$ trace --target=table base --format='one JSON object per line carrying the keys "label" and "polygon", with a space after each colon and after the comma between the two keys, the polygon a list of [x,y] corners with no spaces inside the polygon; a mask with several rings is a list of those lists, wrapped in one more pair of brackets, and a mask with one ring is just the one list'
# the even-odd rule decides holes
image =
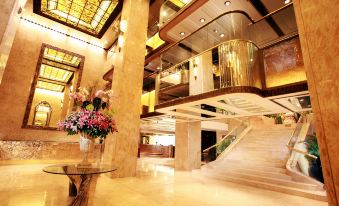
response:
{"label": "table base", "polygon": [[92,197],[94,194],[95,189],[97,181],[97,179],[99,175],[91,174],[87,174],[89,175],[67,175],[71,181],[69,185],[69,196],[73,197],[75,196],[74,200],[68,205],[73,206],[83,206],[92,205],[93,198]]}

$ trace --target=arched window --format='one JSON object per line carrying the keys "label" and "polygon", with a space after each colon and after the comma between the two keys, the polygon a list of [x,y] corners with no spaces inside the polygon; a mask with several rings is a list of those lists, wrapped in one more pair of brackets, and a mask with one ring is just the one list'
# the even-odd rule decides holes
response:
{"label": "arched window", "polygon": [[36,105],[34,114],[33,121],[32,125],[39,126],[49,126],[50,119],[52,111],[52,108],[50,104],[46,101],[41,101]]}

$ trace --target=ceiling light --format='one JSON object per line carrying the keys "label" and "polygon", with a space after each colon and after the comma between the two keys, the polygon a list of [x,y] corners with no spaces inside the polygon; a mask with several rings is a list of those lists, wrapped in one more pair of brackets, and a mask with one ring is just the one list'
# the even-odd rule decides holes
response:
{"label": "ceiling light", "polygon": [[221,38],[225,36],[224,32],[223,34],[222,32],[220,35]]}
{"label": "ceiling light", "polygon": [[224,4],[224,5],[228,6],[232,3],[230,1],[226,1]]}
{"label": "ceiling light", "polygon": [[205,22],[205,20],[206,19],[202,18],[200,20],[201,23]]}
{"label": "ceiling light", "polygon": [[290,3],[290,0],[285,0],[284,3],[286,4]]}
{"label": "ceiling light", "polygon": [[180,35],[183,36],[185,35],[185,32],[180,32]]}
{"label": "ceiling light", "polygon": [[219,32],[215,29],[212,31],[216,33]]}

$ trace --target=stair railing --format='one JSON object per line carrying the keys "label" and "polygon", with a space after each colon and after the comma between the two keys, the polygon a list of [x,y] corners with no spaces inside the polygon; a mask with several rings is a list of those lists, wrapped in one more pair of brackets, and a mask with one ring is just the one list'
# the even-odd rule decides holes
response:
{"label": "stair railing", "polygon": [[225,135],[223,137],[220,141],[213,145],[207,148],[202,151],[202,161],[206,163],[216,160],[236,139],[237,141],[237,139],[242,132],[249,127],[249,124],[244,122],[243,120],[240,124],[235,127],[229,132]]}
{"label": "stair railing", "polygon": [[297,123],[297,125],[287,144],[286,145],[287,147],[290,151],[290,155],[287,164],[290,168],[295,168],[297,164],[300,155],[304,155],[311,158],[316,159],[317,159],[317,157],[299,148],[299,144],[304,142],[307,134],[307,132],[310,127],[310,122],[307,122],[307,120],[305,116],[305,114],[302,114]]}

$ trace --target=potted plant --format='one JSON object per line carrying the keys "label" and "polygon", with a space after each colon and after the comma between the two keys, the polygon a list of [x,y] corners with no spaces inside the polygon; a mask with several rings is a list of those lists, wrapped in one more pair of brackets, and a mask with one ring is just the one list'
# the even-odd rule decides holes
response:
{"label": "potted plant", "polygon": [[319,148],[318,146],[317,139],[316,135],[308,135],[305,142],[307,146],[308,153],[317,157],[317,159],[309,158],[310,167],[309,168],[309,173],[311,177],[313,177],[319,181],[323,183],[325,183],[324,182],[321,163],[320,158]]}
{"label": "potted plant", "polygon": [[111,108],[110,110],[109,99],[113,97],[111,89],[107,91],[99,90],[96,91],[94,86],[88,89],[84,88],[79,88],[78,91],[70,94],[71,99],[73,99],[77,110],[68,115],[65,120],[58,122],[58,130],[66,131],[68,135],[75,135],[80,134],[80,151],[84,153],[83,161],[78,165],[89,165],[88,158],[88,153],[90,148],[90,144],[97,138],[99,138],[99,142],[102,143],[109,133],[117,132],[116,124],[113,115],[113,111]]}

